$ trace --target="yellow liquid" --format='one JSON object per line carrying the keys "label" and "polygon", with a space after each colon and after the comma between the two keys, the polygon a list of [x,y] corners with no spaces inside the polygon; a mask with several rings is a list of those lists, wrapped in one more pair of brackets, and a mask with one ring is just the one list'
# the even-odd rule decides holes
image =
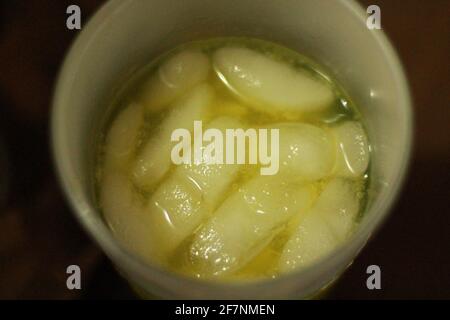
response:
{"label": "yellow liquid", "polygon": [[[148,208],[148,203],[159,189],[174,175],[178,168],[173,162],[163,175],[156,183],[142,184],[136,182],[132,174],[137,162],[150,140],[158,134],[171,112],[179,97],[160,110],[149,112],[145,105],[145,99],[148,80],[157,77],[159,68],[172,57],[181,52],[188,50],[195,50],[203,53],[211,60],[216,51],[225,47],[237,47],[248,48],[264,55],[275,61],[283,63],[315,80],[327,85],[333,93],[334,101],[326,110],[315,112],[286,112],[268,113],[254,107],[254,103],[242,98],[230,89],[212,68],[204,81],[214,90],[215,96],[200,120],[207,124],[214,119],[225,117],[236,119],[247,128],[265,128],[277,123],[300,123],[313,125],[327,132],[332,128],[349,121],[361,123],[361,117],[356,107],[344,91],[331,76],[316,63],[294,51],[269,42],[254,39],[224,38],[191,43],[186,44],[163,55],[140,70],[118,91],[111,104],[111,113],[105,126],[105,134],[100,138],[97,166],[97,195],[106,220],[118,238],[133,252],[150,263],[157,264],[172,271],[193,277],[224,281],[244,281],[276,277],[285,271],[280,270],[280,258],[286,245],[301,224],[303,215],[294,215],[276,228],[261,246],[256,246],[253,252],[249,252],[250,259],[238,267],[234,266],[231,271],[206,273],[196,266],[192,255],[192,242],[224,202],[233,195],[239,192],[240,188],[259,174],[259,165],[241,165],[236,176],[205,214],[201,221],[183,241],[169,252],[163,252],[159,250],[161,243],[150,236],[157,231],[159,226],[144,223],[148,216],[156,213]],[[143,105],[142,122],[136,123],[139,128],[133,144],[131,155],[118,166],[106,166],[108,135],[114,122],[124,109],[132,104]],[[116,205],[109,197],[115,197],[106,191],[105,180],[107,175],[114,175],[114,171],[121,172],[123,184],[116,183],[116,188],[128,188],[128,191],[118,192],[118,196],[129,195],[124,201],[133,202],[120,212],[112,214],[108,211]],[[364,173],[350,179],[359,202],[359,214],[363,211],[368,174]],[[313,191],[313,203],[318,198],[326,185],[335,176],[331,174],[324,178],[308,182]],[[136,213],[126,212],[129,207],[133,207]],[[358,216],[353,219],[356,226]]]}

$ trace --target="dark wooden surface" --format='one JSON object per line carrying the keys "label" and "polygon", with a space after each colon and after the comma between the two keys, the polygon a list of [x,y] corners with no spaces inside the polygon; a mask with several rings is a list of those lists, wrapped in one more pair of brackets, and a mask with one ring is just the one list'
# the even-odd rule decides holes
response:
{"label": "dark wooden surface", "polygon": [[[19,0],[0,3],[0,139],[5,141],[9,165],[0,168],[1,178],[9,178],[7,197],[0,206],[0,299],[48,298],[63,299],[134,298],[127,286],[118,276],[102,253],[93,244],[71,215],[56,181],[48,145],[48,124],[52,87],[63,56],[76,32],[68,31],[65,27],[67,1]],[[450,83],[449,79],[450,35],[450,0],[385,0],[373,1],[363,0],[363,5],[378,4],[382,10],[382,24],[397,48],[407,70],[415,103],[415,148],[408,179],[403,192],[389,219],[330,293],[328,297],[333,299],[450,298],[450,212],[449,208],[450,168]],[[79,264],[83,271],[83,291],[67,291],[65,268],[71,264]],[[382,270],[382,291],[370,291],[365,288],[366,267],[371,264],[380,265]],[[78,0],[74,2],[81,6],[84,20],[96,10],[103,1]]]}

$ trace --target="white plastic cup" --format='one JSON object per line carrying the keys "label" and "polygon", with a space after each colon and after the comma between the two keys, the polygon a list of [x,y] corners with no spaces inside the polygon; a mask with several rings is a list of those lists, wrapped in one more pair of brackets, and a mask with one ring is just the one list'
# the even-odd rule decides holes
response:
{"label": "white plastic cup", "polygon": [[[312,296],[336,279],[352,261],[387,215],[400,189],[409,159],[412,136],[412,116],[410,96],[402,65],[382,30],[369,30],[366,25],[367,13],[354,0],[219,0],[215,1],[197,0],[112,0],[103,6],[84,28],[66,58],[56,87],[52,119],[52,132],[54,156],[62,185],[78,219],[118,268],[120,272],[144,294],[167,298],[257,298],[303,298]],[[277,42],[313,58],[328,68],[349,93],[363,113],[373,148],[371,171],[370,199],[367,210],[356,232],[346,244],[310,268],[277,278],[254,283],[228,284],[209,283],[183,277],[145,263],[127,251],[113,235],[102,218],[94,199],[93,170],[94,144],[106,106],[105,102],[131,70],[144,65],[163,52],[184,42],[218,36],[249,36]]]}

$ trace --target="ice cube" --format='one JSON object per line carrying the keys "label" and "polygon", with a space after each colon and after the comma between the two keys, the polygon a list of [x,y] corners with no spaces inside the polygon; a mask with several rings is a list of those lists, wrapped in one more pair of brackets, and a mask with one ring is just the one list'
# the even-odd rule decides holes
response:
{"label": "ice cube", "polygon": [[213,57],[213,65],[218,75],[230,89],[240,96],[260,111],[275,114],[282,112],[292,112],[299,113],[323,110],[330,106],[334,98],[333,92],[329,86],[307,74],[284,63],[275,60],[261,53],[246,48],[226,47],[216,51]]}
{"label": "ice cube", "polygon": [[151,227],[148,214],[146,212],[144,204],[134,192],[130,179],[124,171],[115,169],[105,171],[102,178],[99,202],[106,220],[115,234],[125,245],[129,249],[134,253],[142,257],[149,262],[153,262],[160,254],[151,247],[152,240],[150,231]]}
{"label": "ice cube", "polygon": [[171,156],[171,151],[173,143],[171,139],[172,132],[176,129],[183,128],[193,131],[193,127],[194,121],[203,119],[211,102],[212,102],[214,94],[213,88],[209,85],[205,84],[201,84],[195,88],[175,104],[168,117],[164,120],[156,134],[144,145],[143,149],[138,156],[133,169],[134,182],[139,186],[143,188],[150,188],[155,185],[160,181],[170,168],[172,163]]}
{"label": "ice cube", "polygon": [[211,213],[211,210],[202,198],[202,193],[198,186],[185,175],[176,172],[172,175],[160,185],[149,201],[147,212],[151,228],[147,231],[151,234],[153,245],[157,245],[159,252],[166,258],[185,238],[189,236],[202,221],[207,216]]}
{"label": "ice cube", "polygon": [[157,73],[144,88],[143,101],[147,109],[152,112],[156,112],[167,106],[190,89],[199,84],[207,79],[210,69],[210,62],[208,57],[199,51],[188,50],[176,54],[161,65]]}
{"label": "ice cube", "polygon": [[282,272],[290,271],[311,265],[313,262],[329,253],[336,245],[337,240],[335,238],[329,227],[325,222],[321,215],[314,208],[311,211],[307,213],[295,232],[286,244],[281,255],[279,263],[279,270]]}
{"label": "ice cube", "polygon": [[[181,166],[177,171],[187,176],[191,180],[196,183],[202,192],[204,201],[214,208],[223,197],[228,188],[235,179],[239,171],[239,165],[233,164],[214,164],[208,161],[208,159],[203,159],[206,160],[199,164],[193,162],[192,164]],[[216,129],[220,131],[224,137],[227,129],[243,128],[243,125],[241,121],[225,116],[221,116],[210,121],[205,129]],[[223,159],[225,159],[225,150],[223,150]]]}
{"label": "ice cube", "polygon": [[143,109],[141,105],[133,103],[122,111],[113,122],[108,132],[105,143],[105,153],[104,164],[105,168],[114,167],[118,167],[123,168],[130,159],[136,147],[139,131],[143,123]]}
{"label": "ice cube", "polygon": [[279,265],[280,271],[284,272],[306,267],[310,265],[328,254],[347,239],[355,223],[356,216],[359,210],[359,201],[357,197],[357,192],[353,182],[343,179],[336,178],[331,180],[326,186],[318,198],[312,209],[308,211],[305,215],[301,216],[299,224],[284,247],[280,258]]}
{"label": "ice cube", "polygon": [[335,162],[335,150],[333,141],[323,129],[309,124],[293,123],[281,123],[279,124],[271,125],[271,128],[277,128],[280,130],[279,135],[279,160],[280,168],[279,173],[287,175],[294,179],[300,179],[312,181],[324,178],[330,175]]}
{"label": "ice cube", "polygon": [[347,179],[339,178],[333,178],[327,185],[322,192],[315,205],[316,210],[318,211],[329,226],[335,237],[339,240],[344,240],[348,238],[355,224],[355,220],[360,208],[360,200],[358,196],[359,190],[359,183]]}
{"label": "ice cube", "polygon": [[367,170],[370,158],[369,147],[367,137],[361,124],[354,121],[348,121],[331,129],[331,131],[335,138],[338,150],[335,171],[336,174],[343,177],[361,177]]}

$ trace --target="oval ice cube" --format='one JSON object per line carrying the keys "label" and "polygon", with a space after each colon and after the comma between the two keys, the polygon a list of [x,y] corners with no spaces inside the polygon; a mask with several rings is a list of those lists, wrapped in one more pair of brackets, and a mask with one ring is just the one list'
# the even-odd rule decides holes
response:
{"label": "oval ice cube", "polygon": [[201,191],[196,184],[191,181],[187,176],[176,172],[163,182],[152,196],[147,207],[148,220],[151,227],[148,231],[153,242],[154,247],[156,243],[161,256],[166,259],[171,252],[188,236],[190,235],[206,216],[210,214],[211,210],[203,200],[203,196]]}
{"label": "oval ice cube", "polygon": [[322,192],[315,205],[315,208],[321,215],[330,228],[334,235],[339,240],[345,240],[350,235],[351,231],[354,226],[357,215],[360,209],[360,200],[358,195],[361,188],[358,187],[360,183],[356,183],[350,180],[339,178],[333,178],[326,186]]}
{"label": "oval ice cube", "polygon": [[214,67],[219,76],[230,89],[249,102],[256,109],[273,114],[281,112],[293,112],[298,113],[319,111],[329,107],[334,98],[333,92],[329,86],[307,74],[284,63],[275,60],[261,53],[246,48],[226,47],[216,51],[213,57]]}
{"label": "oval ice cube", "polygon": [[359,202],[353,182],[342,179],[333,179],[326,186],[318,198],[312,209],[308,211],[305,215],[301,216],[299,224],[284,247],[280,258],[279,265],[280,271],[284,272],[308,266],[329,253],[346,239],[349,235],[354,225],[357,214],[359,210]]}
{"label": "oval ice cube", "polygon": [[208,57],[199,51],[188,50],[176,54],[170,58],[159,67],[157,74],[144,86],[143,101],[147,109],[152,112],[158,111],[167,106],[178,97],[185,93],[191,88],[207,79],[210,69],[210,62]]}
{"label": "oval ice cube", "polygon": [[[176,170],[185,175],[201,189],[204,201],[214,208],[223,197],[228,188],[235,179],[239,171],[240,166],[235,164],[226,164],[225,160],[223,164],[215,164],[208,162],[208,159],[203,159],[206,160],[199,164],[195,163],[184,165]],[[227,129],[243,128],[243,125],[241,121],[225,116],[221,116],[210,121],[207,126],[205,132],[209,129],[215,129],[220,131],[224,138]],[[225,150],[223,150],[223,161],[225,158]],[[206,143],[204,149],[208,144]]]}
{"label": "oval ice cube", "polygon": [[143,110],[141,105],[133,103],[122,111],[119,114],[112,124],[107,134],[105,144],[105,152],[104,165],[106,168],[111,167],[123,167],[129,160],[136,147],[139,131],[143,123]]}
{"label": "oval ice cube", "polygon": [[334,136],[338,150],[335,171],[337,175],[345,177],[358,177],[363,175],[367,170],[370,158],[369,146],[366,134],[361,124],[353,121],[348,121],[331,129],[331,131]]}
{"label": "oval ice cube", "polygon": [[271,128],[279,128],[279,173],[289,175],[292,179],[308,180],[312,181],[324,178],[330,174],[335,162],[335,151],[333,141],[323,129],[309,124],[291,123],[283,123],[279,124],[271,125]]}
{"label": "oval ice cube", "polygon": [[150,231],[152,227],[149,220],[149,216],[146,212],[143,202],[139,199],[138,195],[134,193],[131,181],[124,172],[117,170],[106,170],[103,174],[100,193],[100,205],[106,220],[116,236],[134,253],[142,257],[149,262],[153,262],[158,256],[158,252],[154,251],[151,245],[152,240]]}
{"label": "oval ice cube", "polygon": [[313,209],[305,215],[301,223],[284,247],[279,262],[279,270],[282,272],[292,271],[310,265],[333,250],[336,244],[336,239],[330,229],[321,216],[317,211]]}
{"label": "oval ice cube", "polygon": [[133,168],[133,174],[134,182],[139,186],[145,188],[150,188],[158,183],[167,172],[172,164],[171,155],[171,151],[173,144],[171,137],[172,133],[175,129],[184,128],[193,131],[193,125],[195,120],[202,120],[207,112],[208,107],[213,100],[214,92],[212,87],[206,84],[202,84],[194,88],[194,89],[176,103],[168,116],[159,127],[158,131],[144,146],[137,158]]}

